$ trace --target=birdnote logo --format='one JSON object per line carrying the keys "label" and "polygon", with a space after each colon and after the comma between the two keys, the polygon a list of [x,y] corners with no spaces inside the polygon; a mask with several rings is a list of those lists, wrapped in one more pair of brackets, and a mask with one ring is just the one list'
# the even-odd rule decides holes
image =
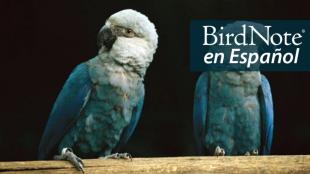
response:
{"label": "birdnote logo", "polygon": [[306,31],[310,28],[310,23],[308,20],[294,21],[288,21],[284,20],[278,21],[213,21],[208,20],[204,21],[200,20],[198,21],[192,21],[190,31],[190,47],[191,69],[194,71],[219,70],[232,70],[241,71],[261,70],[276,71],[310,71],[309,50],[305,47],[309,47],[309,38]]}
{"label": "birdnote logo", "polygon": [[[231,46],[232,48],[229,55],[229,64],[246,64],[246,68],[250,68],[252,64],[256,64],[258,61],[260,64],[277,63],[283,63],[288,64],[293,63],[297,64],[300,50],[299,46],[302,44],[302,33],[290,33],[286,32],[282,34],[280,33],[271,33],[270,28],[271,30],[272,26],[264,26],[260,24],[246,23],[240,26],[242,31],[236,34],[232,31],[232,33],[229,33],[229,29],[230,30],[234,30],[234,27],[239,27],[239,23],[233,23],[225,27],[221,26],[218,32],[215,26],[209,25],[203,26],[204,30],[204,46]],[[294,53],[290,52],[285,53],[281,52],[281,48],[276,48],[273,53],[269,52],[265,52],[259,55],[257,48],[261,45],[259,44],[264,44],[267,46],[271,45],[275,47],[281,45],[289,46],[293,45],[297,47],[296,48]],[[218,53],[207,52],[204,57],[204,62],[207,64],[217,63],[218,61],[223,64],[224,62],[225,55],[220,48]],[[253,46],[252,49],[247,49],[242,52],[239,46]],[[260,27],[262,31],[257,28]]]}

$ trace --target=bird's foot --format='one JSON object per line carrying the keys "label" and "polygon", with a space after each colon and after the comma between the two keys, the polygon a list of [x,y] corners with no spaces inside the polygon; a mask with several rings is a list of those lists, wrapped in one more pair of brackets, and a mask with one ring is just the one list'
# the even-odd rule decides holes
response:
{"label": "bird's foot", "polygon": [[78,171],[82,171],[84,174],[83,166],[84,168],[84,164],[81,158],[80,158],[74,154],[72,149],[70,148],[63,148],[60,155],[55,155],[54,158],[56,160],[65,160],[70,162]]}
{"label": "bird's foot", "polygon": [[100,157],[103,159],[127,159],[128,161],[128,159],[132,160],[132,158],[131,154],[127,153],[114,153],[114,154],[103,156],[105,157]]}
{"label": "bird's foot", "polygon": [[250,153],[248,150],[245,154],[245,156],[252,156],[250,155],[255,156],[259,154],[257,149],[254,150]]}
{"label": "bird's foot", "polygon": [[225,150],[219,146],[218,145],[215,149],[214,154],[214,156],[225,156]]}
{"label": "bird's foot", "polygon": [[259,154],[258,149],[254,149],[251,154],[252,155],[256,156],[257,155]]}

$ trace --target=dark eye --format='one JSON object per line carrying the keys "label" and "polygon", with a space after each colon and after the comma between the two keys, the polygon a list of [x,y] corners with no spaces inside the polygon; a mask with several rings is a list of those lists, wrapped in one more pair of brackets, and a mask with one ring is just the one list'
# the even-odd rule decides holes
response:
{"label": "dark eye", "polygon": [[135,36],[135,32],[131,29],[126,29],[125,32],[126,36],[129,37],[134,37]]}
{"label": "dark eye", "polygon": [[126,33],[129,34],[133,33],[133,30],[129,29],[128,30],[127,28]]}

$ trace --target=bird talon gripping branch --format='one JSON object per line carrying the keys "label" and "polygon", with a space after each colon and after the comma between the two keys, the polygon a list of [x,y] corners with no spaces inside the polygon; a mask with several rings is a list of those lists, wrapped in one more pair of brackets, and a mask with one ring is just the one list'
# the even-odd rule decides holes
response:
{"label": "bird talon gripping branch", "polygon": [[214,156],[225,156],[225,150],[219,146],[218,145],[215,149],[214,154]]}
{"label": "bird talon gripping branch", "polygon": [[81,159],[72,152],[74,151],[70,148],[63,148],[60,155],[55,155],[54,158],[56,160],[66,160],[70,162],[73,166],[75,166],[76,169],[83,172],[84,174],[83,166],[84,168],[84,164],[82,160],[83,159]]}

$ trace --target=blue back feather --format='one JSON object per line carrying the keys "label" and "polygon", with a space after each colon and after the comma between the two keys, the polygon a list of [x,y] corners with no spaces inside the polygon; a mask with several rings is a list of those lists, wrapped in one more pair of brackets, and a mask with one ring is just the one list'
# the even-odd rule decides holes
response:
{"label": "blue back feather", "polygon": [[49,117],[48,121],[39,146],[38,159],[46,159],[50,157],[50,153],[54,150],[61,139],[64,135],[71,127],[75,122],[79,116],[81,111],[86,103],[92,87],[92,83],[88,73],[88,67],[86,64],[82,63],[75,68],[71,74],[66,82],[57,98]]}
{"label": "blue back feather", "polygon": [[262,130],[261,135],[262,140],[261,145],[262,143],[261,150],[261,154],[266,155],[270,154],[272,142],[273,134],[273,125],[274,119],[273,104],[271,91],[269,83],[267,79],[264,75],[262,75],[261,80],[261,85],[258,92],[259,92],[259,98],[261,113]]}
{"label": "blue back feather", "polygon": [[196,142],[198,153],[199,155],[203,155],[205,153],[204,144],[205,133],[206,121],[207,114],[208,100],[208,87],[209,81],[207,72],[201,74],[196,84],[196,87],[194,97],[193,115],[194,137]]}

